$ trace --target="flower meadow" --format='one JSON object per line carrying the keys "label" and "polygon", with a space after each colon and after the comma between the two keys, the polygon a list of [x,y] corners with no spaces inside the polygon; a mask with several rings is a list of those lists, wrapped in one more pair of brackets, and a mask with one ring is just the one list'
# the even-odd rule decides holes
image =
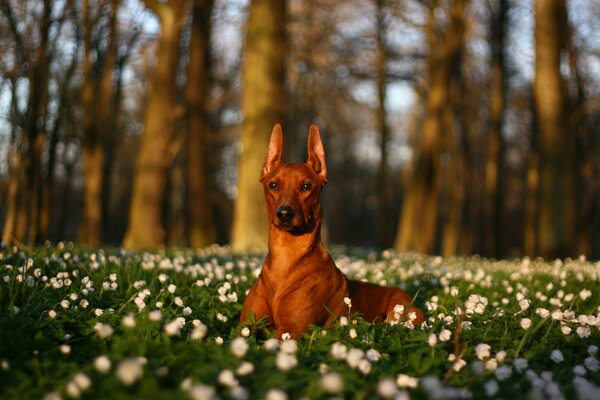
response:
{"label": "flower meadow", "polygon": [[368,324],[352,311],[351,301],[347,301],[348,314],[331,327],[314,327],[301,338],[258,336],[249,328],[236,325],[245,295],[261,270],[262,254],[233,254],[227,247],[213,247],[201,250],[171,250],[159,253],[132,253],[117,249],[89,250],[62,243],[57,246],[36,249],[2,248],[0,254],[0,399],[122,398],[229,399],[357,398],[412,399],[495,398],[600,399],[600,264],[581,259],[552,261],[532,260],[493,261],[476,258],[445,258],[350,249],[332,249],[338,267],[350,277],[390,286],[399,286],[415,295],[415,303],[426,311],[426,323]]}

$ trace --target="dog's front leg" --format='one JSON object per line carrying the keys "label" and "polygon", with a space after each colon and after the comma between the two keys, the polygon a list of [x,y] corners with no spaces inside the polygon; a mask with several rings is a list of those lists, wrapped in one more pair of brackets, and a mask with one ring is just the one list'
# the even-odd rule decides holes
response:
{"label": "dog's front leg", "polygon": [[254,322],[258,322],[262,317],[266,317],[270,330],[273,326],[273,318],[269,304],[264,294],[264,288],[260,279],[251,288],[244,302],[238,326],[244,324],[251,320],[250,314],[254,314]]}

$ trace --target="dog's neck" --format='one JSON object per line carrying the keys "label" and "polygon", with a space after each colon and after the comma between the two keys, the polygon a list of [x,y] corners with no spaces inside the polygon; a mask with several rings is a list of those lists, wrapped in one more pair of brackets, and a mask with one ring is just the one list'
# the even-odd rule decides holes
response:
{"label": "dog's neck", "polygon": [[321,227],[321,218],[315,220],[312,230],[300,234],[286,231],[280,229],[273,224],[270,225],[269,240],[269,257],[272,268],[282,272],[292,268],[304,259],[313,256],[318,256],[324,251],[326,252],[322,243],[320,231]]}

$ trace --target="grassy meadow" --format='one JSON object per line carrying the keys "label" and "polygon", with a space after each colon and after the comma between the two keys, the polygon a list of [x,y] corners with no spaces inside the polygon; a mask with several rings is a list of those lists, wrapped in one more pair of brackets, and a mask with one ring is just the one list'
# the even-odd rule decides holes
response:
{"label": "grassy meadow", "polygon": [[32,249],[0,248],[0,399],[54,399],[67,398],[120,399],[285,399],[289,398],[412,399],[490,398],[599,399],[600,391],[600,263],[583,260],[533,260],[492,261],[475,258],[446,258],[344,249],[332,249],[337,264],[349,277],[403,288],[416,296],[415,302],[427,312],[425,324],[368,324],[351,311],[332,328],[315,327],[298,340],[256,339],[251,330],[236,327],[242,303],[262,264],[262,255],[232,253],[228,248],[216,247],[200,250],[172,250],[160,253],[130,253],[120,249],[88,250],[62,243],[55,247]]}

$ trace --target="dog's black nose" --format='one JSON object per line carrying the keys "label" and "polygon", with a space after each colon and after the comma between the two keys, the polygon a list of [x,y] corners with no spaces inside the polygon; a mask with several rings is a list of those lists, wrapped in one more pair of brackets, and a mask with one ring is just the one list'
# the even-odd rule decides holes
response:
{"label": "dog's black nose", "polygon": [[289,206],[285,205],[277,208],[276,213],[277,216],[279,220],[283,223],[288,223],[294,218],[295,214],[295,212],[293,208]]}

